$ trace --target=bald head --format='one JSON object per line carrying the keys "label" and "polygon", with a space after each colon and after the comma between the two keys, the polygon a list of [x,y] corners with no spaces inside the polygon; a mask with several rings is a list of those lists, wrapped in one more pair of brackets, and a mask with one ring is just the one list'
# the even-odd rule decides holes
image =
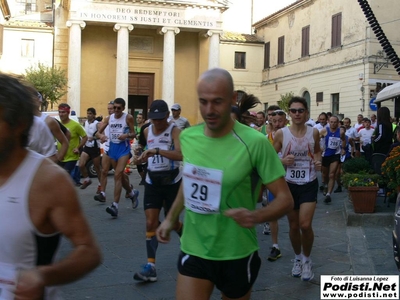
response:
{"label": "bald head", "polygon": [[224,69],[219,68],[215,68],[205,71],[199,78],[199,83],[203,81],[210,83],[212,82],[223,81],[225,86],[227,90],[232,92],[233,95],[234,91],[234,88],[233,79],[230,73]]}

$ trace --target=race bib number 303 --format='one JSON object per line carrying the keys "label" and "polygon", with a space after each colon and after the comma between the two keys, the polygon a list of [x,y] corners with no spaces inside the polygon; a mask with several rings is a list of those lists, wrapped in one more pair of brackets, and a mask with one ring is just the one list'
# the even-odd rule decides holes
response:
{"label": "race bib number 303", "polygon": [[183,189],[186,209],[187,208],[194,212],[202,214],[216,214],[220,212],[221,193],[221,189],[223,173],[221,170],[207,168],[196,166],[192,164],[186,163],[183,170]]}

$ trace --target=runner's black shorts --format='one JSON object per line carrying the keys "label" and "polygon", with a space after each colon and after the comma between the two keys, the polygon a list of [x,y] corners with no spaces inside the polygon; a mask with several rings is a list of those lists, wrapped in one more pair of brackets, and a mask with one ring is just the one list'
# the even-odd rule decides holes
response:
{"label": "runner's black shorts", "polygon": [[155,185],[149,184],[145,181],[144,204],[144,210],[148,209],[153,208],[159,209],[164,208],[165,215],[167,214],[173,203],[178,192],[182,180],[177,181],[179,182],[169,185]]}
{"label": "runner's black shorts", "polygon": [[291,193],[294,200],[294,210],[299,210],[301,204],[309,202],[315,202],[317,201],[318,189],[318,179],[315,179],[314,181],[301,185],[291,183],[287,183]]}
{"label": "runner's black shorts", "polygon": [[340,162],[340,154],[336,154],[334,155],[323,157],[322,158],[322,166],[325,167],[329,167],[331,163],[336,162]]}
{"label": "runner's black shorts", "polygon": [[247,294],[252,287],[258,275],[261,264],[261,260],[257,251],[244,258],[233,260],[218,261],[205,259],[195,256],[189,255],[181,251],[178,260],[178,270],[180,274],[185,276],[202,279],[209,280],[228,298],[240,298]]}
{"label": "runner's black shorts", "polygon": [[100,148],[98,147],[88,147],[84,146],[82,152],[86,153],[91,158],[89,159],[93,159],[100,156]]}

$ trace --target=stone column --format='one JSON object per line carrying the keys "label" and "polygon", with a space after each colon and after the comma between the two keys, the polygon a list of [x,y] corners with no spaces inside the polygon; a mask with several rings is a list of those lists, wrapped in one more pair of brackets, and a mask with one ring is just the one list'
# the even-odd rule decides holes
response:
{"label": "stone column", "polygon": [[81,85],[81,30],[85,28],[86,23],[82,21],[70,21],[65,24],[70,28],[69,37],[68,62],[68,93],[67,100],[70,106],[71,106],[71,110],[75,111],[77,116],[80,117],[80,107]]}
{"label": "stone column", "polygon": [[162,27],[159,33],[164,35],[163,61],[163,84],[162,88],[163,92],[162,93],[163,101],[164,99],[167,103],[170,108],[175,101],[174,96],[174,90],[175,68],[175,35],[180,32],[179,28],[173,27]]}
{"label": "stone column", "polygon": [[219,67],[219,60],[220,52],[219,50],[220,36],[223,32],[219,30],[208,30],[206,34],[210,39],[209,52],[209,69]]}
{"label": "stone column", "polygon": [[133,30],[134,26],[130,24],[118,24],[120,23],[114,25],[114,31],[118,32],[117,43],[117,55],[116,78],[116,98],[123,98],[126,102],[126,111],[128,107],[128,96],[129,74],[129,32]]}

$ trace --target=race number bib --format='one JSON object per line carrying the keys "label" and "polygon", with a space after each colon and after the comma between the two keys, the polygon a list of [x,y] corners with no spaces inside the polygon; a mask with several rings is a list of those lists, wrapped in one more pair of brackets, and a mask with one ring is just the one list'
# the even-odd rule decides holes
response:
{"label": "race number bib", "polygon": [[336,137],[329,137],[328,140],[328,148],[331,149],[338,149],[338,148],[340,145],[340,138]]}
{"label": "race number bib", "polygon": [[3,300],[9,300],[14,299],[14,292],[16,287],[17,279],[17,269],[13,265],[0,262],[0,299]]}
{"label": "race number bib", "polygon": [[309,162],[307,161],[295,161],[294,165],[288,166],[287,165],[286,179],[290,182],[298,183],[299,184],[303,184],[309,182],[310,176],[310,169]]}
{"label": "race number bib", "polygon": [[167,158],[160,155],[155,155],[153,156],[148,158],[148,162],[150,169],[150,170],[155,171],[169,170],[170,168],[170,160]]}
{"label": "race number bib", "polygon": [[216,214],[220,212],[221,191],[223,172],[219,170],[201,167],[186,163],[184,167],[183,172],[183,187],[185,203],[186,208],[194,212],[202,214]]}

